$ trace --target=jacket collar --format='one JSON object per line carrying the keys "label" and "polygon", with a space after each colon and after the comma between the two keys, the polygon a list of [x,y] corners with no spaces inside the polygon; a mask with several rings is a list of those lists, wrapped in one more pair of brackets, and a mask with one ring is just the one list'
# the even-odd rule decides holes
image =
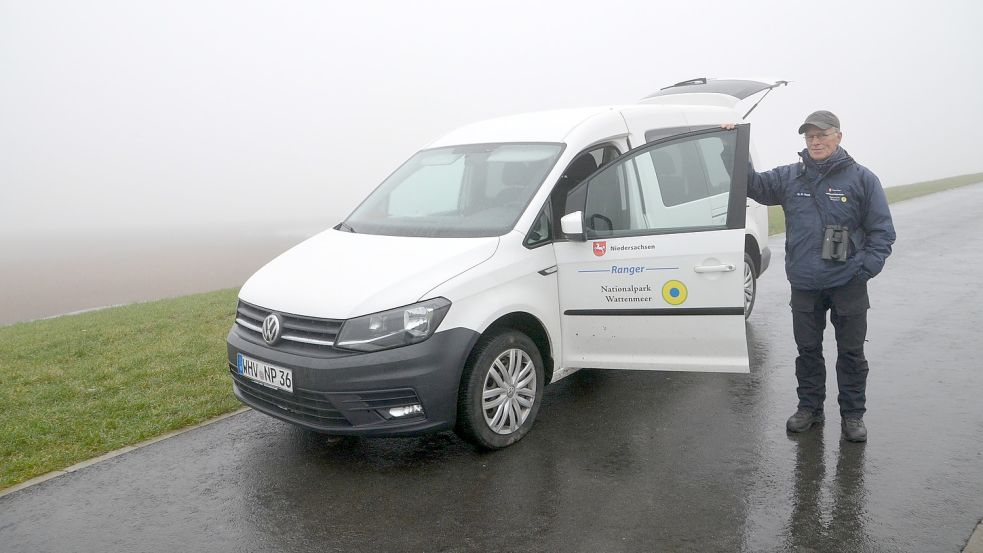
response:
{"label": "jacket collar", "polygon": [[855,162],[853,159],[843,148],[838,146],[836,151],[827,159],[818,163],[811,158],[808,153],[808,149],[804,149],[798,154],[802,160],[798,165],[798,177],[805,174],[807,167],[819,174],[829,174]]}

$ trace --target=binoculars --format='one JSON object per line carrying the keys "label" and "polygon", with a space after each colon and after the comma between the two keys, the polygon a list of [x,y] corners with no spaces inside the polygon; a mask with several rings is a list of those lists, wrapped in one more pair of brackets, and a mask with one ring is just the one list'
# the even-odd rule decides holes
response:
{"label": "binoculars", "polygon": [[821,256],[825,260],[832,260],[842,262],[846,262],[849,254],[849,233],[848,228],[834,225],[829,225],[825,227],[825,231]]}

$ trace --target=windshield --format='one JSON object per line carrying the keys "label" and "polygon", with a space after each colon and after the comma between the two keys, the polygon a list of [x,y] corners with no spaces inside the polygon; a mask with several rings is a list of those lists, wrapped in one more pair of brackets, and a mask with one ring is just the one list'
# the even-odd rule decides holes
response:
{"label": "windshield", "polygon": [[512,229],[528,203],[552,168],[564,147],[560,144],[524,143],[457,146],[424,150],[414,155],[379,186],[348,218],[339,228],[353,232],[398,236],[450,237],[500,236]]}

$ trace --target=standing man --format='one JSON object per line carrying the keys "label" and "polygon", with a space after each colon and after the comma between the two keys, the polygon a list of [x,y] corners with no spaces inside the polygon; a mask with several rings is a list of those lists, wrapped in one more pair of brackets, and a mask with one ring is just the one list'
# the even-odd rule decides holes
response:
{"label": "standing man", "polygon": [[800,154],[801,162],[758,173],[749,171],[747,196],[764,205],[782,205],[786,220],[786,273],[790,283],[794,338],[798,349],[796,366],[798,409],[787,421],[787,431],[802,432],[825,420],[823,409],[826,393],[826,369],[822,346],[827,310],[834,328],[838,353],[836,368],[843,437],[852,442],[866,442],[867,431],[862,419],[865,411],[868,364],[864,352],[869,303],[866,282],[881,272],[896,237],[886,197],[878,178],[869,170],[854,161],[840,145],[842,135],[838,118],[829,111],[816,111],[808,116],[797,131],[805,137],[806,147]]}

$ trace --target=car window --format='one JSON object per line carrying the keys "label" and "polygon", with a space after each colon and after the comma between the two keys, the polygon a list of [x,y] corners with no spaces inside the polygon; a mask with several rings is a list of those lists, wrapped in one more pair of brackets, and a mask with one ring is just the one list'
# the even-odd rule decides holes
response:
{"label": "car window", "polygon": [[670,127],[647,130],[645,134],[646,143],[652,142],[672,136],[696,130],[694,127],[684,126],[679,127]]}
{"label": "car window", "polygon": [[604,144],[583,152],[574,158],[559,179],[551,194],[552,213],[561,214],[553,218],[553,233],[557,236],[563,236],[559,226],[560,216],[578,208],[568,208],[567,201],[569,192],[580,184],[600,167],[607,165],[619,157],[622,152],[612,144]]}
{"label": "car window", "polygon": [[727,203],[716,200],[717,194],[729,194],[731,180],[725,168],[732,165],[736,133],[721,132],[694,136],[652,146],[620,159],[593,176],[587,183],[585,222],[588,232],[596,236],[612,236],[620,233],[635,234],[646,231],[670,232],[697,229],[726,228]]}
{"label": "car window", "polygon": [[455,210],[459,202],[465,164],[465,156],[457,156],[454,160],[447,164],[422,166],[416,171],[408,175],[402,185],[390,193],[387,213],[388,217],[416,217],[447,212]]}
{"label": "car window", "polygon": [[548,202],[540,212],[526,236],[524,243],[526,247],[531,248],[545,244],[552,240],[551,221],[552,221],[550,205]]}
{"label": "car window", "polygon": [[503,143],[468,145],[424,150],[414,155],[379,186],[344,222],[344,228],[360,233],[400,236],[458,237],[500,236],[512,229],[528,203],[552,168],[562,151],[562,144],[528,143]]}

